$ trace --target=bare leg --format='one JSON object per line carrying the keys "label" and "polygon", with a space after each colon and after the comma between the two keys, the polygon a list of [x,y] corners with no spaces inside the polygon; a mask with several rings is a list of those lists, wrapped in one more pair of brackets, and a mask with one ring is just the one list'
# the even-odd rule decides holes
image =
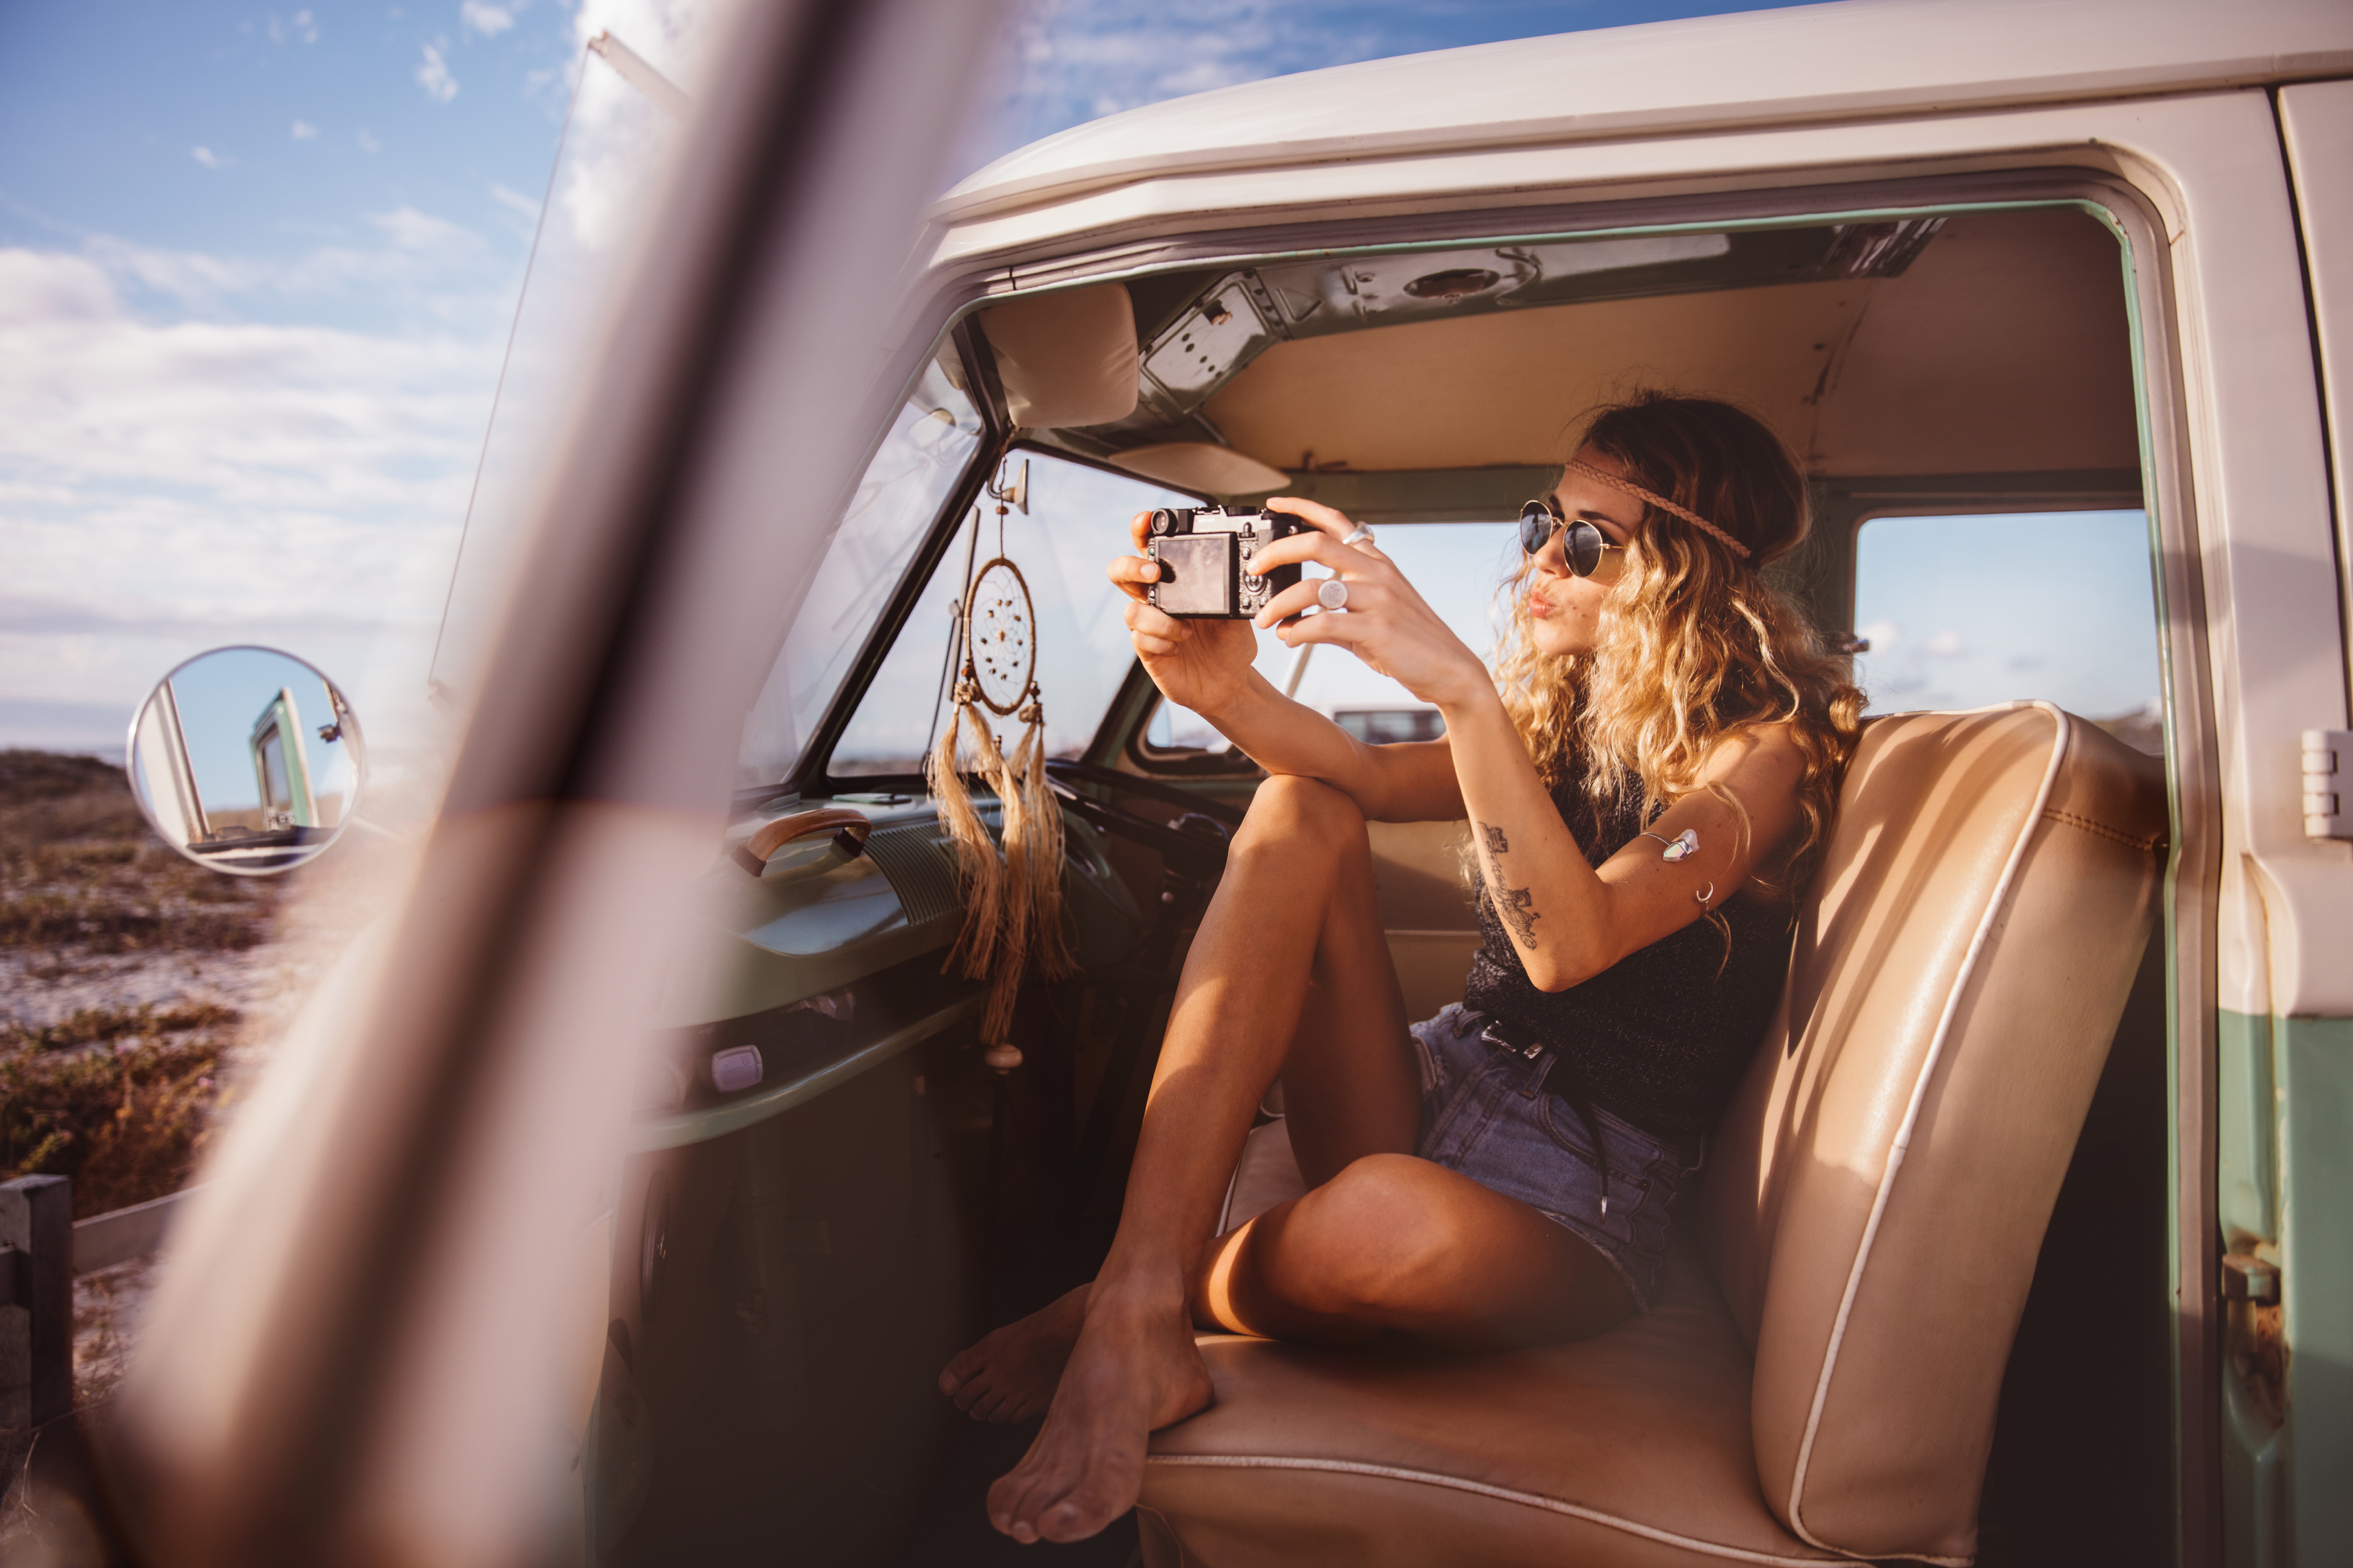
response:
{"label": "bare leg", "polygon": [[1238,1331],[1299,1341],[1351,1343],[1389,1329],[1465,1348],[1492,1348],[1553,1342],[1599,1333],[1630,1314],[1636,1304],[1621,1279],[1591,1246],[1534,1209],[1434,1163],[1405,1155],[1376,1153],[1354,1162],[1335,1178],[1216,1240],[1194,1282],[1196,1320]]}
{"label": "bare leg", "polygon": [[[1093,1533],[1135,1501],[1148,1433],[1202,1408],[1211,1393],[1187,1313],[1188,1289],[1255,1107],[1279,1071],[1284,1073],[1295,1142],[1311,1179],[1334,1173],[1366,1154],[1411,1152],[1419,1121],[1419,1088],[1397,986],[1377,911],[1365,825],[1347,797],[1311,781],[1276,777],[1261,787],[1230,851],[1228,868],[1187,960],[1153,1085],[1116,1239],[1085,1305],[1043,1427],[1021,1464],[992,1488],[988,1507],[998,1528],[1020,1540],[1075,1540]],[[1038,1324],[1042,1339],[1068,1323]]]}

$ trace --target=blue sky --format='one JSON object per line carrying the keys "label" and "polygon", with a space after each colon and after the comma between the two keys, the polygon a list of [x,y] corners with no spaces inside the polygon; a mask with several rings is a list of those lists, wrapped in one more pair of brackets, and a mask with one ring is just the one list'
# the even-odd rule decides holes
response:
{"label": "blue sky", "polygon": [[252,758],[251,735],[258,719],[280,689],[292,693],[301,724],[296,736],[308,760],[314,795],[322,797],[349,790],[349,747],[342,739],[323,741],[318,730],[334,722],[332,705],[315,672],[295,661],[262,649],[233,648],[215,653],[174,672],[174,694],[197,790],[207,810],[235,810],[259,805],[259,789]]}
{"label": "blue sky", "polygon": [[1856,668],[1878,711],[1969,708],[2024,696],[2048,696],[2085,717],[2107,718],[2138,710],[2158,697],[2159,671],[2146,514],[2131,510],[1971,518],[1893,517],[1868,521],[1857,537],[1856,629],[1873,645]]}
{"label": "blue sky", "polygon": [[[586,39],[606,27],[690,88],[726,0],[405,0],[400,4],[248,5],[215,0],[80,0],[0,5],[0,742],[111,750],[132,709],[164,670],[206,646],[258,639],[285,647],[328,668],[387,741],[420,714],[417,701],[536,219]],[[1754,6],[1702,0],[1364,0],[1037,1],[1017,13],[965,136],[943,184],[1031,139],[1106,112],[1208,88],[1387,55]],[[628,127],[584,96],[565,198],[584,234],[596,181],[629,162]]]}
{"label": "blue sky", "polygon": [[[644,164],[649,112],[599,64],[584,71],[583,42],[607,27],[690,89],[727,0],[437,0],[252,7],[215,0],[78,0],[0,5],[0,743],[114,750],[132,710],[163,671],[206,646],[258,640],[287,647],[330,671],[389,748],[423,719],[424,675],[533,232],[575,81],[585,83],[533,304],[589,286],[628,221],[624,172]],[[944,184],[1027,141],[1108,112],[1185,93],[1355,60],[1570,30],[1760,7],[1701,0],[1034,0],[1016,15],[951,163]],[[501,445],[511,419],[553,418],[558,387],[501,406]]]}

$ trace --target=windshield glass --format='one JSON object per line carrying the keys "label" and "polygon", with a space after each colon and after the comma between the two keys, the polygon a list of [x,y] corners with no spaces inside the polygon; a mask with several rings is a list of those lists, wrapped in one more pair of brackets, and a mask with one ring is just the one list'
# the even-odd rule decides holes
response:
{"label": "windshield glass", "polygon": [[738,787],[752,788],[781,782],[797,763],[805,741],[832,699],[926,532],[979,446],[982,426],[976,406],[962,388],[951,344],[925,370],[866,471],[797,616],[769,677],[748,716],[739,760]]}
{"label": "windshield glass", "polygon": [[[949,647],[968,572],[1001,553],[1015,561],[1029,591],[1035,612],[1038,680],[1050,757],[1076,757],[1087,748],[1133,660],[1119,594],[1104,575],[1108,561],[1133,549],[1128,523],[1136,511],[1158,507],[1199,505],[1196,499],[1124,476],[1039,452],[1024,452],[1009,459],[1010,477],[1029,464],[1029,514],[1013,511],[1000,521],[990,500],[976,508],[944,556],[837,746],[828,769],[835,776],[917,773],[944,721],[944,697],[953,681]],[[1018,744],[1019,727],[1010,719],[998,721],[999,741]]]}

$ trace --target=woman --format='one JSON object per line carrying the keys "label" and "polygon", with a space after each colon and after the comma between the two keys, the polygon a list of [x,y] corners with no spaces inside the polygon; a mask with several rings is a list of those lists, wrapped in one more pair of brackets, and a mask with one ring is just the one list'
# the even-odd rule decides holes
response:
{"label": "woman", "polygon": [[[941,1387],[982,1419],[1047,1418],[1030,1450],[988,1497],[996,1527],[1023,1541],[1089,1536],[1134,1503],[1148,1435],[1210,1400],[1194,1325],[1331,1344],[1400,1331],[1464,1347],[1541,1342],[1596,1334],[1651,1304],[1674,1196],[1768,1022],[1789,954],[1791,899],[1819,855],[1862,700],[1759,570],[1805,537],[1805,487],[1788,449],[1759,422],[1723,403],[1651,394],[1601,412],[1552,496],[1524,513],[1514,618],[1496,675],[1445,626],[1361,528],[1312,500],[1271,500],[1314,528],[1260,554],[1261,566],[1319,562],[1345,584],[1345,613],[1291,618],[1318,604],[1313,580],[1280,595],[1257,619],[1291,645],[1338,643],[1441,711],[1447,733],[1433,742],[1368,746],[1278,693],[1251,669],[1255,637],[1239,622],[1171,620],[1143,601],[1158,568],[1138,555],[1113,563],[1135,648],[1166,698],[1200,714],[1267,770],[1180,977],[1113,1246],[1096,1281],[963,1352],[942,1375]],[[1409,1029],[1377,912],[1366,822],[1468,820],[1483,939],[1461,1005]],[[1253,1110],[1279,1075],[1306,1194],[1222,1236],[1210,1235]]]}

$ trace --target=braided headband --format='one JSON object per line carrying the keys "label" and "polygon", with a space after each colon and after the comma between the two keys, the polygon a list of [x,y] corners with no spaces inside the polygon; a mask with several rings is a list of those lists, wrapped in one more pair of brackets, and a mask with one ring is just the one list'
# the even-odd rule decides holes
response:
{"label": "braided headband", "polygon": [[1744,560],[1750,558],[1752,552],[1747,546],[1694,512],[1647,489],[1605,471],[1580,459],[1571,458],[1565,465],[1566,469],[1577,472],[1655,506],[1689,522],[1721,542]]}

